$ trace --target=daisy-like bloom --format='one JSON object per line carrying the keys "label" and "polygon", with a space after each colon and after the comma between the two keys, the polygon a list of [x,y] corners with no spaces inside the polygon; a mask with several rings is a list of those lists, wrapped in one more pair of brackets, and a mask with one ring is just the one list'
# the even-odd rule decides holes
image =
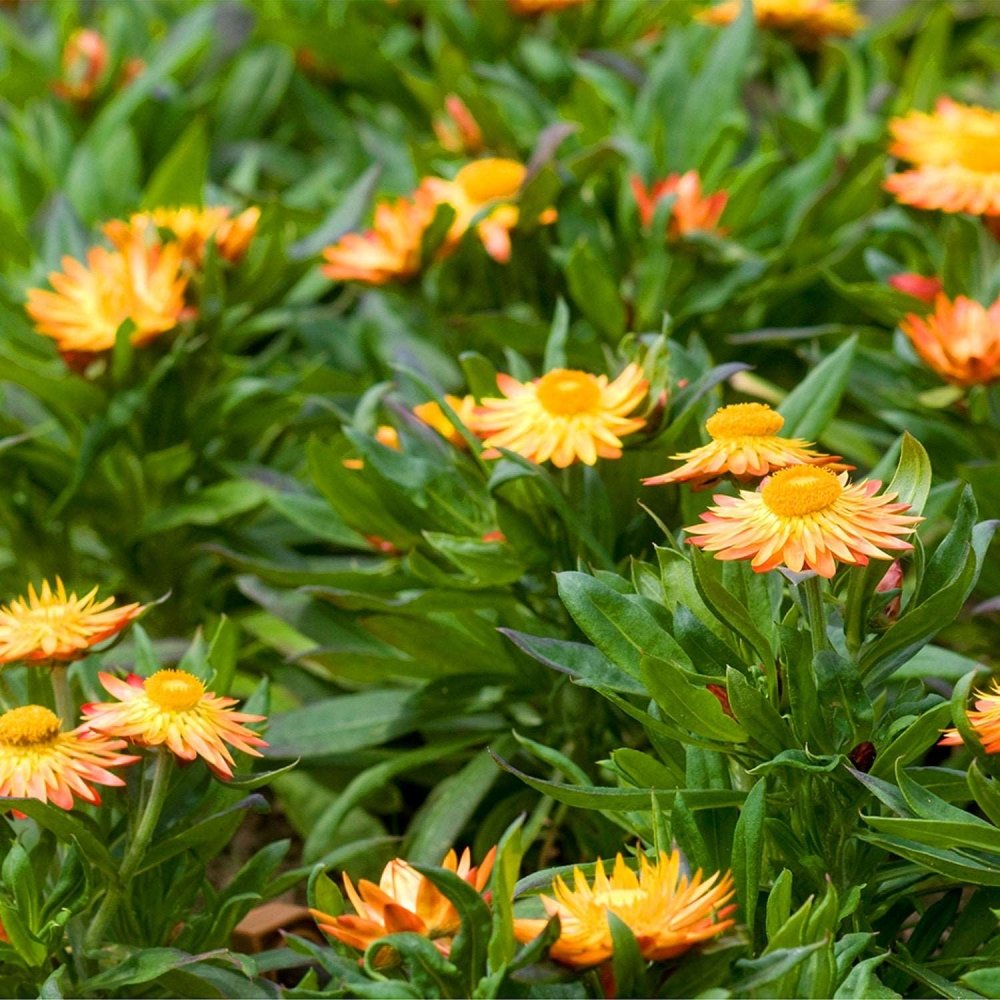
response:
{"label": "daisy-like bloom", "polygon": [[[467,444],[437,401],[432,400],[413,407],[413,413],[417,418],[432,428],[451,443],[459,447],[463,447]],[[472,394],[461,397],[445,394],[445,400],[458,417],[462,424],[474,432],[476,424],[477,404]]]}
{"label": "daisy-like bloom", "polygon": [[550,12],[557,12],[568,8],[585,4],[589,0],[507,0],[510,11],[520,16],[535,16]]}
{"label": "daisy-like bloom", "polygon": [[[386,935],[399,932],[413,932],[429,938],[442,954],[448,956],[453,938],[461,926],[460,916],[451,901],[441,893],[433,883],[403,860],[394,858],[383,870],[378,885],[366,880],[359,881],[357,890],[347,874],[343,875],[344,889],[356,913],[332,916],[315,909],[310,911],[321,930],[345,944],[363,951],[373,942]],[[440,864],[481,893],[487,884],[493,866],[496,848],[492,848],[479,866],[472,866],[470,852],[467,847],[459,860],[452,849]]]}
{"label": "daisy-like bloom", "polygon": [[[455,247],[476,218],[475,230],[488,254],[499,263],[508,263],[511,253],[510,233],[519,223],[519,210],[515,203],[527,172],[524,164],[514,160],[498,158],[485,158],[466,164],[451,181],[433,177],[425,178],[420,187],[437,202],[450,205],[456,213],[446,240],[446,250]],[[555,209],[549,208],[540,215],[538,221],[544,224],[554,221],[557,216]]]}
{"label": "daisy-like bloom", "polygon": [[947,98],[940,98],[933,113],[915,111],[889,122],[893,140],[889,150],[891,154],[914,165],[914,169],[891,175],[884,185],[901,203],[922,209],[1000,217],[1000,113],[982,107],[959,104]]}
{"label": "daisy-like bloom", "polygon": [[[968,711],[967,715],[969,722],[987,753],[991,754],[1000,752],[1000,681],[994,679],[989,690],[976,690],[975,695],[975,710]],[[939,744],[946,746],[958,746],[963,744],[962,737],[956,728],[945,730]]]}
{"label": "daisy-like bloom", "polygon": [[619,458],[622,453],[622,437],[638,430],[646,424],[643,417],[629,417],[646,395],[648,384],[639,365],[631,364],[614,380],[577,370],[555,369],[538,379],[523,384],[506,374],[497,374],[497,384],[504,398],[484,398],[476,417],[475,430],[483,438],[486,449],[505,448],[539,464],[550,459],[557,468],[565,468],[579,461],[593,466],[599,458]]}
{"label": "daisy-like bloom", "polygon": [[[792,44],[803,49],[815,49],[826,37],[851,37],[864,25],[865,20],[856,10],[853,3],[842,0],[753,0],[754,16],[758,27],[787,35]],[[736,20],[742,8],[742,0],[727,0],[700,13],[697,20],[716,26],[725,26]]]}
{"label": "daisy-like bloom", "polygon": [[889,277],[888,282],[891,287],[905,294],[930,304],[934,302],[936,296],[944,290],[939,278],[924,276],[914,273],[900,273]]}
{"label": "daisy-like bloom", "polygon": [[423,236],[434,215],[436,204],[429,192],[418,190],[413,197],[381,202],[376,206],[372,228],[363,234],[351,233],[344,236],[335,244],[324,249],[323,255],[326,262],[322,270],[327,277],[336,281],[357,281],[369,284],[380,285],[396,280],[404,281],[416,275],[420,269]]}
{"label": "daisy-like bloom", "polygon": [[116,753],[127,745],[123,740],[99,735],[84,725],[68,733],[61,731],[59,718],[50,709],[37,705],[28,705],[9,710],[0,716],[0,796],[11,798],[33,798],[68,810],[73,807],[75,797],[92,804],[100,804],[100,795],[91,785],[122,786],[125,782],[108,769],[134,763],[139,757]]}
{"label": "daisy-like bloom", "polygon": [[89,29],[78,29],[69,38],[62,53],[62,78],[52,85],[53,90],[59,97],[76,102],[86,102],[93,97],[108,62],[108,49],[103,37],[96,31]]}
{"label": "daisy-like bloom", "polygon": [[92,729],[146,747],[166,746],[177,757],[190,762],[200,756],[218,777],[224,780],[231,778],[234,761],[226,744],[254,756],[262,756],[256,747],[268,746],[266,742],[243,724],[264,721],[264,716],[234,712],[232,708],[238,700],[209,693],[201,680],[189,672],[177,669],[162,669],[145,679],[131,673],[125,681],[103,672],[98,675],[101,685],[119,701],[84,705],[82,709],[86,724]]}
{"label": "daisy-like bloom", "polygon": [[476,155],[483,150],[483,136],[481,128],[464,101],[457,94],[450,94],[446,97],[444,107],[445,115],[433,121],[433,129],[442,147],[449,152]]}
{"label": "daisy-like bloom", "polygon": [[[683,482],[691,483],[694,489],[700,489],[726,475],[745,482],[761,478],[778,469],[800,464],[825,465],[838,462],[840,456],[826,455],[811,449],[811,443],[802,439],[778,437],[785,418],[766,404],[752,402],[723,406],[709,418],[705,425],[712,442],[693,450],[673,455],[670,459],[684,461],[683,465],[671,472],[642,480],[645,485],[661,485]],[[850,467],[836,465],[838,472]]]}
{"label": "daisy-like bloom", "polygon": [[647,189],[638,175],[631,178],[631,185],[642,225],[648,228],[652,223],[658,203],[665,198],[675,196],[668,225],[668,235],[674,239],[697,231],[724,234],[725,230],[717,225],[728,200],[728,192],[721,191],[702,197],[700,175],[692,169],[682,175],[674,173]]}
{"label": "daisy-like bloom", "polygon": [[[540,896],[548,917],[560,916],[561,935],[551,948],[550,957],[572,967],[591,967],[611,959],[614,948],[608,918],[609,911],[627,925],[635,937],[642,957],[649,961],[662,961],[679,956],[692,947],[713,938],[732,925],[735,905],[726,905],[734,893],[732,874],[715,873],[705,880],[700,870],[692,877],[682,874],[680,853],[675,849],[669,856],[663,851],[654,863],[641,855],[639,874],[629,868],[621,854],[617,856],[610,879],[606,874],[602,860],[598,860],[592,885],[579,868],[574,871],[572,890],[559,875],[553,881],[553,896]],[[548,920],[520,918],[514,920],[514,934],[521,943],[531,941],[541,933]]]}
{"label": "daisy-like bloom", "polygon": [[40,334],[52,338],[64,357],[85,359],[114,347],[118,327],[130,319],[134,326],[130,342],[138,347],[175,328],[189,314],[185,309],[184,294],[188,278],[182,272],[183,258],[178,244],[149,240],[142,227],[130,227],[122,223],[114,231],[117,248],[92,247],[87,253],[87,266],[68,256],[62,259],[63,272],[54,272],[48,277],[55,291],[33,288],[28,290],[26,309]]}
{"label": "daisy-like bloom", "polygon": [[145,606],[135,603],[116,607],[114,597],[96,601],[97,586],[81,598],[74,592],[67,593],[62,580],[57,577],[55,590],[44,580],[39,592],[29,583],[27,597],[19,597],[0,608],[0,664],[23,661],[30,662],[72,661],[86,655],[92,647],[119,633],[145,610]]}
{"label": "daisy-like bloom", "polygon": [[142,226],[151,224],[157,228],[168,231],[179,244],[185,260],[197,267],[203,262],[206,244],[213,239],[220,256],[231,263],[238,262],[245,254],[255,234],[260,215],[260,208],[252,207],[235,216],[227,206],[217,206],[203,209],[195,206],[184,206],[175,208],[157,208],[151,212],[132,215],[131,224]]}
{"label": "daisy-like bloom", "polygon": [[933,312],[925,316],[910,313],[901,321],[900,326],[924,362],[946,381],[964,387],[993,382],[1000,378],[1000,298],[988,309],[978,302],[961,295],[952,301],[942,294],[937,297]]}
{"label": "daisy-like bloom", "polygon": [[704,523],[684,529],[695,536],[688,541],[724,560],[750,560],[754,572],[765,572],[782,565],[798,573],[807,568],[826,578],[833,578],[838,562],[864,566],[872,558],[890,560],[894,557],[884,550],[907,551],[913,546],[897,536],[911,534],[921,517],[905,513],[910,505],[892,502],[897,494],[875,495],[882,483],[872,480],[849,485],[846,472],[839,475],[826,468],[800,464],[776,472],[762,483],[760,492],[740,491],[739,497],[715,495],[716,504],[700,516]]}

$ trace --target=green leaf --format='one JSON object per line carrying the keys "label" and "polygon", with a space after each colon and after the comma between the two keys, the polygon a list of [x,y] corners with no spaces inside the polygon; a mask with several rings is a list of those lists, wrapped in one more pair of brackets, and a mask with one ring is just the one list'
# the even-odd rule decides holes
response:
{"label": "green leaf", "polygon": [[624,335],[626,324],[626,312],[616,279],[611,276],[607,267],[596,255],[588,243],[582,238],[574,246],[566,259],[565,270],[570,293],[578,308],[595,327],[615,343]]}
{"label": "green leaf", "polygon": [[[415,933],[399,933],[386,936],[372,943],[365,952],[364,959],[365,970],[373,980],[383,977],[379,970],[379,958],[387,947],[397,953],[408,975],[410,985],[417,991],[414,995],[422,997],[456,998],[468,995],[458,969],[442,955],[429,938]],[[392,983],[397,989],[408,984],[402,983]],[[398,995],[405,996],[405,991],[401,989]]]}
{"label": "green leaf", "polygon": [[51,831],[60,840],[68,842],[75,841],[83,853],[98,869],[111,878],[117,877],[118,866],[108,850],[93,820],[88,816],[71,813],[35,799],[6,798],[0,801],[0,811],[5,812],[12,808],[28,816],[44,829]]}
{"label": "green leaf", "polygon": [[786,420],[781,433],[789,438],[802,438],[812,441],[818,440],[836,413],[849,380],[858,337],[852,336],[819,364],[784,400],[777,409]]}
{"label": "green leaf", "polygon": [[612,911],[608,909],[607,918],[613,944],[612,965],[615,987],[615,996],[620,998],[645,997],[649,995],[649,991],[645,984],[644,968],[646,964],[642,957],[635,937],[628,925]]}
{"label": "green leaf", "polygon": [[762,779],[755,784],[744,801],[734,832],[731,869],[733,873],[738,901],[742,911],[744,920],[752,941],[755,922],[763,855],[764,822],[766,814],[766,782]]}
{"label": "green leaf", "polygon": [[491,885],[492,899],[492,928],[488,948],[488,967],[491,974],[496,974],[507,966],[514,958],[518,947],[513,928],[513,900],[524,850],[521,830],[524,817],[518,817],[504,833],[497,845]]}
{"label": "green leaf", "polygon": [[203,203],[205,183],[208,175],[209,149],[208,137],[203,119],[198,118],[190,124],[154,171],[143,195],[142,208],[148,210],[160,207],[175,207],[189,205],[200,207]]}

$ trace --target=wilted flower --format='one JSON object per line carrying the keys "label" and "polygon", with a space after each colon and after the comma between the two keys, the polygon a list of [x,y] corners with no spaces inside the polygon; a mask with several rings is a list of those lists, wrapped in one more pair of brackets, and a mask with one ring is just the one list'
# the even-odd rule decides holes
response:
{"label": "wilted flower", "polygon": [[97,587],[81,598],[74,592],[67,594],[63,581],[57,577],[55,590],[45,580],[38,592],[29,583],[27,598],[19,597],[0,608],[0,664],[23,661],[36,662],[71,661],[87,654],[92,647],[117,634],[144,611],[145,607],[137,603],[115,607],[115,598],[109,597],[100,602],[96,601]]}
{"label": "wilted flower", "polygon": [[[853,3],[842,0],[753,0],[754,17],[759,28],[786,34],[794,45],[803,49],[815,49],[826,37],[851,37],[864,25],[864,18],[858,14]],[[717,26],[725,26],[736,20],[742,8],[742,0],[727,0],[698,14],[698,20]]]}
{"label": "wilted flower", "polygon": [[82,711],[87,725],[94,730],[146,747],[164,746],[178,757],[189,762],[201,756],[217,776],[223,780],[231,778],[234,761],[226,744],[254,756],[262,756],[256,747],[268,746],[265,741],[242,724],[263,721],[265,717],[231,711],[237,700],[207,692],[201,680],[187,671],[176,669],[162,669],[145,679],[132,673],[125,681],[103,672],[98,675],[101,685],[119,701],[84,705]]}
{"label": "wilted flower", "polygon": [[[1000,752],[1000,681],[993,679],[991,689],[986,691],[980,690],[975,691],[975,709],[967,713],[968,720],[987,753],[991,754]],[[940,745],[955,746],[964,744],[958,729],[953,728],[945,731],[940,741]]]}
{"label": "wilted flower", "polygon": [[646,395],[648,384],[639,365],[631,364],[610,384],[606,375],[597,376],[580,370],[556,369],[531,382],[521,383],[507,374],[497,374],[497,383],[505,398],[483,398],[476,420],[476,432],[484,437],[485,448],[506,448],[538,464],[549,460],[560,469],[579,461],[592,466],[598,458],[619,458],[623,452],[620,438],[642,428],[646,421],[640,417],[629,417]]}
{"label": "wilted flower", "polygon": [[[220,257],[232,263],[239,261],[244,255],[255,234],[260,215],[260,208],[252,207],[233,217],[230,208],[223,206],[200,208],[193,205],[173,208],[159,208],[132,216],[131,224],[141,227],[149,225],[168,231],[179,244],[185,259],[197,267],[203,262],[206,244],[213,238]],[[111,224],[113,233],[121,223]]]}
{"label": "wilted flower", "polygon": [[665,198],[674,197],[668,225],[668,234],[675,238],[699,231],[722,234],[726,231],[717,226],[728,200],[728,192],[720,191],[702,198],[700,177],[697,171],[692,170],[682,174],[671,173],[666,179],[655,182],[648,190],[638,176],[631,177],[631,185],[642,224],[646,228],[652,223],[658,203]]}
{"label": "wilted flower", "polygon": [[26,308],[39,333],[53,339],[64,356],[88,356],[113,348],[119,326],[129,320],[135,326],[130,338],[133,345],[140,346],[175,328],[185,316],[184,294],[187,280],[182,271],[182,256],[178,244],[147,240],[141,229],[127,227],[116,232],[121,240],[112,252],[99,246],[91,248],[87,255],[87,266],[68,256],[62,259],[63,272],[52,272],[49,279],[55,291],[33,288],[28,290]]}
{"label": "wilted flower", "polygon": [[924,362],[948,382],[965,387],[993,382],[1000,378],[1000,298],[988,309],[978,302],[960,295],[953,302],[942,294],[936,298],[934,311],[927,315],[908,314],[899,324]]}
{"label": "wilted flower", "polygon": [[704,523],[684,529],[694,536],[689,542],[717,555],[720,560],[750,560],[754,572],[766,572],[782,564],[796,573],[808,568],[823,577],[832,578],[839,562],[855,565],[867,565],[870,558],[892,559],[884,549],[904,552],[913,546],[896,536],[910,534],[921,517],[904,513],[910,508],[907,503],[892,503],[897,494],[875,495],[882,483],[872,480],[849,485],[846,472],[839,475],[822,467],[798,465],[777,472],[763,482],[758,492],[740,491],[739,497],[715,495],[716,505],[700,516]]}
{"label": "wilted flower", "polygon": [[933,113],[914,111],[889,123],[894,142],[890,146],[890,154],[916,165],[913,169],[891,175],[885,182],[885,188],[904,204],[923,209],[1000,217],[1000,113],[982,107],[959,104],[947,98],[940,98]]}
{"label": "wilted flower", "polygon": [[89,29],[78,29],[69,37],[63,50],[62,59],[62,78],[53,85],[53,90],[59,96],[71,101],[82,102],[90,100],[94,95],[108,62],[108,49],[103,37],[96,31]]}
{"label": "wilted flower", "polygon": [[363,234],[349,233],[323,251],[325,263],[322,270],[327,277],[336,281],[356,281],[379,285],[395,280],[406,280],[417,274],[421,265],[421,252],[423,236],[434,215],[436,203],[429,193],[419,190],[412,197],[380,202],[376,207],[372,228]]}
{"label": "wilted flower", "polygon": [[[455,427],[440,405],[436,401],[432,400],[418,405],[413,408],[414,415],[456,446],[462,447],[466,444],[465,440]],[[475,429],[477,406],[475,399],[471,394],[461,397],[446,394],[444,398],[464,426],[471,430]]]}
{"label": "wilted flower", "polygon": [[[642,480],[645,485],[661,485],[688,481],[697,490],[728,474],[741,481],[758,479],[776,470],[794,465],[830,465],[838,462],[840,456],[827,455],[811,450],[811,442],[796,438],[783,438],[777,435],[784,423],[784,417],[765,404],[752,402],[723,406],[709,418],[705,426],[713,441],[694,450],[673,455],[671,459],[684,461],[683,465],[671,472]],[[836,465],[838,472],[851,467]]]}
{"label": "wilted flower", "polygon": [[[310,911],[321,930],[347,945],[362,950],[385,935],[400,932],[411,932],[430,938],[441,953],[447,956],[454,936],[461,927],[461,918],[453,903],[428,879],[403,860],[395,859],[384,868],[378,885],[361,879],[356,890],[349,876],[345,872],[343,878],[345,891],[356,913],[332,916],[315,909]],[[470,853],[467,847],[459,860],[452,849],[440,864],[480,892],[486,887],[493,865],[496,849],[492,848],[478,867],[472,867]]]}
{"label": "wilted flower", "polygon": [[[579,868],[574,871],[573,889],[558,875],[553,882],[553,897],[540,896],[548,917],[560,916],[560,935],[549,951],[551,958],[573,967],[590,967],[607,961],[615,951],[607,914],[612,913],[631,929],[642,957],[648,961],[662,961],[679,956],[692,947],[717,936],[733,924],[734,905],[725,905],[734,895],[732,874],[715,873],[705,880],[700,870],[691,878],[681,873],[681,856],[676,849],[669,856],[663,851],[655,863],[640,855],[638,875],[627,866],[621,854],[617,856],[610,879],[606,876],[602,860],[598,860],[592,886]],[[520,918],[514,920],[514,933],[519,941],[528,942],[540,935],[548,920]]]}
{"label": "wilted flower", "polygon": [[[510,231],[518,225],[519,210],[515,203],[526,175],[526,167],[517,161],[498,158],[485,158],[466,164],[451,181],[435,177],[425,178],[420,187],[437,202],[451,206],[455,213],[446,241],[447,248],[454,247],[477,218],[474,227],[489,256],[501,263],[508,263],[511,253]],[[549,208],[538,217],[541,223],[550,223],[556,218],[555,209]]]}
{"label": "wilted flower", "polygon": [[74,805],[74,796],[94,805],[100,804],[100,796],[91,785],[122,786],[125,782],[107,769],[135,763],[139,757],[115,753],[127,745],[120,739],[110,739],[83,726],[68,732],[61,732],[59,717],[41,705],[28,705],[9,710],[0,716],[0,796],[11,798],[33,798],[69,810]]}
{"label": "wilted flower", "polygon": [[929,304],[934,302],[936,296],[944,290],[939,278],[924,276],[914,273],[900,273],[889,277],[888,282],[891,287],[905,294],[923,301]]}
{"label": "wilted flower", "polygon": [[442,147],[450,152],[477,155],[483,148],[483,135],[478,123],[463,100],[457,94],[449,94],[445,99],[444,109],[446,114],[433,122],[434,131]]}

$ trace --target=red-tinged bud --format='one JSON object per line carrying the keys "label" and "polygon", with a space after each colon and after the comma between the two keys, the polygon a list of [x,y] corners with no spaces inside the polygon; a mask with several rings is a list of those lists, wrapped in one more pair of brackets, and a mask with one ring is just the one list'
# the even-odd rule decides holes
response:
{"label": "red-tinged bud", "polygon": [[735,719],[735,716],[731,708],[727,689],[721,685],[709,684],[707,688],[718,700],[725,714]]}
{"label": "red-tinged bud", "polygon": [[119,88],[123,89],[127,87],[144,73],[146,69],[146,64],[144,60],[138,57],[134,57],[127,60],[122,68],[121,76],[119,82]]}
{"label": "red-tinged bud", "polygon": [[368,543],[379,552],[389,555],[398,555],[402,554],[402,550],[388,540],[376,535],[366,535],[365,538]]}
{"label": "red-tinged bud", "polygon": [[[876,587],[876,593],[885,593],[901,589],[903,578],[903,570],[899,560],[894,560]],[[887,604],[882,612],[883,616],[890,620],[898,619],[901,609],[901,594],[897,594]]]}
{"label": "red-tinged bud", "polygon": [[507,542],[507,538],[503,532],[498,530],[494,530],[486,533],[481,536],[481,541],[488,543],[498,543],[503,544]]}
{"label": "red-tinged bud", "polygon": [[888,282],[890,286],[903,293],[932,305],[936,297],[943,289],[942,283],[936,277],[928,277],[913,273],[901,273],[889,277]]}
{"label": "red-tinged bud", "polygon": [[63,51],[62,60],[62,78],[53,85],[53,89],[58,96],[76,102],[87,102],[94,96],[99,81],[108,63],[108,53],[107,46],[100,34],[90,29],[79,29],[70,36]]}
{"label": "red-tinged bud", "polygon": [[467,106],[458,95],[450,94],[445,99],[445,116],[433,122],[434,131],[442,147],[451,152],[475,155],[481,152],[484,146],[482,130]]}
{"label": "red-tinged bud", "polygon": [[849,758],[856,769],[864,773],[868,773],[873,765],[877,756],[875,746],[870,742],[866,741],[859,744],[849,752]]}

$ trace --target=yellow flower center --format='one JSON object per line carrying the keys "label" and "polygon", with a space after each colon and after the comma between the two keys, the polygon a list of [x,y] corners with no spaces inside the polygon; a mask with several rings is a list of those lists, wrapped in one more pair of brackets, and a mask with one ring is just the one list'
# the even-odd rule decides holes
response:
{"label": "yellow flower center", "polygon": [[60,735],[61,725],[60,720],[50,709],[37,705],[29,705],[12,709],[0,716],[0,745],[8,747],[34,747],[50,744]]}
{"label": "yellow flower center", "polygon": [[762,490],[763,501],[769,510],[781,517],[796,517],[808,515],[828,508],[839,498],[843,491],[841,483],[833,472],[823,468],[802,465],[788,468],[774,473]]}
{"label": "yellow flower center", "polygon": [[194,708],[201,699],[205,692],[204,684],[195,676],[185,671],[166,669],[155,673],[145,681],[144,688],[148,698],[161,708],[170,711],[185,711]]}
{"label": "yellow flower center", "polygon": [[960,164],[970,170],[983,173],[1000,173],[1000,116],[998,116],[998,126],[991,128],[984,123],[984,127],[965,131],[956,137],[956,158]]}
{"label": "yellow flower center", "polygon": [[630,906],[644,899],[647,895],[646,891],[640,888],[610,888],[594,894],[594,901],[599,905],[615,910]]}
{"label": "yellow flower center", "polygon": [[741,403],[723,407],[716,411],[706,422],[706,430],[715,441],[747,436],[758,437],[775,435],[780,431],[785,419],[768,405],[759,403]]}
{"label": "yellow flower center", "polygon": [[544,409],[553,415],[572,415],[593,409],[600,403],[601,395],[600,387],[595,377],[587,372],[563,369],[555,369],[544,376],[537,382],[537,399]]}
{"label": "yellow flower center", "polygon": [[525,166],[517,161],[494,158],[488,158],[472,162],[457,173],[455,182],[472,202],[484,203],[500,198],[510,198],[516,194],[524,178],[526,170]]}

